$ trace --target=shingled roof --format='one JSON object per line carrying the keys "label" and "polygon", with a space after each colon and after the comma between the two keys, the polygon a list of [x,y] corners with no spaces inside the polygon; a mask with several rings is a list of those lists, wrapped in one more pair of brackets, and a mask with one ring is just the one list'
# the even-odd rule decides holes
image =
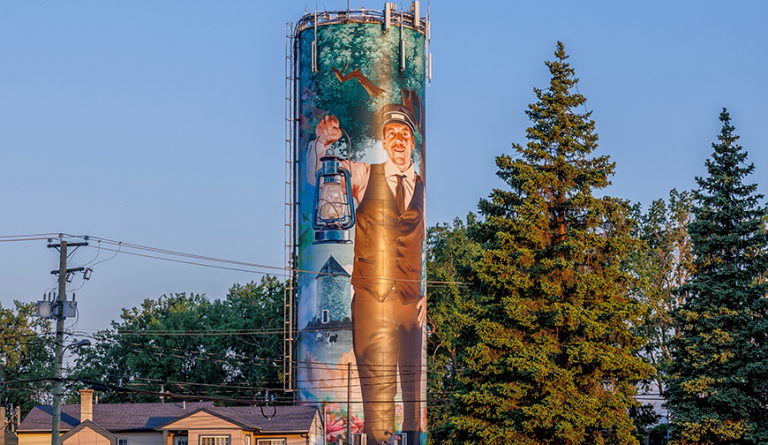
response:
{"label": "shingled roof", "polygon": [[[93,405],[93,423],[110,432],[129,431],[144,431],[161,430],[179,420],[197,413],[204,412],[238,425],[245,430],[267,433],[305,432],[310,429],[317,410],[311,406],[287,406],[265,407],[263,411],[260,407],[247,406],[227,407],[213,407],[213,402],[187,402],[186,407],[178,403],[149,403],[97,404]],[[52,417],[52,407],[48,405],[37,405],[30,412],[18,428],[18,433],[44,432],[51,431]],[[80,418],[81,404],[62,405],[61,426],[62,433],[71,430],[81,424]]]}
{"label": "shingled roof", "polygon": [[[157,427],[191,412],[203,408],[213,408],[213,402],[186,402],[186,409],[182,403],[147,403],[93,404],[93,422],[111,432],[120,431],[130,431],[153,430]],[[38,405],[33,408],[20,425],[17,431],[22,433],[29,432],[51,431],[52,423],[52,407],[48,405]],[[67,431],[80,424],[81,404],[76,404],[62,405],[61,424],[61,431]]]}
{"label": "shingled roof", "polygon": [[311,428],[313,420],[317,412],[317,408],[310,406],[274,406],[265,407],[263,411],[260,407],[246,406],[239,406],[235,407],[220,407],[202,408],[186,414],[157,427],[156,430],[173,429],[173,423],[186,417],[191,416],[200,412],[204,412],[231,422],[238,425],[245,430],[257,431],[264,433],[306,432]]}

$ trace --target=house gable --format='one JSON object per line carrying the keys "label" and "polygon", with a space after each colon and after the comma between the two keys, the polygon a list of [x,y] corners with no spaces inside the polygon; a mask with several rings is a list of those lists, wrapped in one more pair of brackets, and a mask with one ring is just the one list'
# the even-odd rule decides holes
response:
{"label": "house gable", "polygon": [[98,425],[89,420],[82,422],[77,426],[62,436],[59,442],[63,445],[117,445],[117,437]]}
{"label": "house gable", "polygon": [[166,423],[156,428],[158,430],[202,430],[231,429],[250,429],[250,427],[239,422],[228,418],[222,415],[204,409],[200,409]]}

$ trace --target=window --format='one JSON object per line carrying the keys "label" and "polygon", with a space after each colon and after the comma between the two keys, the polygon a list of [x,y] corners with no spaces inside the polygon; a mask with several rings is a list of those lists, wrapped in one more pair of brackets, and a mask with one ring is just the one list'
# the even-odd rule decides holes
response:
{"label": "window", "polygon": [[229,445],[229,436],[200,436],[200,445]]}
{"label": "window", "polygon": [[117,441],[117,445],[128,445],[128,439],[126,438],[118,438]]}
{"label": "window", "polygon": [[286,443],[285,439],[261,439],[257,440],[257,445],[285,445]]}
{"label": "window", "polygon": [[174,436],[174,445],[188,445],[188,436]]}
{"label": "window", "polygon": [[322,313],[322,322],[323,324],[327,324],[329,321],[329,310],[323,310]]}

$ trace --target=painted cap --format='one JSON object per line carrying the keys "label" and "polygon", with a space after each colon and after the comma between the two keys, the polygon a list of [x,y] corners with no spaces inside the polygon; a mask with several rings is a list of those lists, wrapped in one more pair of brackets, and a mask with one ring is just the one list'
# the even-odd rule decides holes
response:
{"label": "painted cap", "polygon": [[383,107],[380,112],[380,120],[383,127],[392,123],[399,123],[407,125],[415,135],[416,119],[413,113],[409,108],[399,104],[388,104]]}

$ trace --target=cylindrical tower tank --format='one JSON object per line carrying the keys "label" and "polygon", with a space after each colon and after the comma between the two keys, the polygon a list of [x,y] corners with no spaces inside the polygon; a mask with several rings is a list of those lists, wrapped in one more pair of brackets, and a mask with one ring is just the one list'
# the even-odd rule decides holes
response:
{"label": "cylindrical tower tank", "polygon": [[325,413],[327,438],[332,441],[350,434],[358,441],[364,433],[368,444],[393,443],[426,444],[426,390],[425,141],[425,89],[428,73],[427,40],[429,21],[419,15],[419,2],[412,3],[409,11],[397,11],[395,4],[386,3],[384,11],[348,10],[306,14],[297,24],[295,34],[296,89],[298,128],[295,148],[297,168],[295,181],[297,209],[295,224],[297,309],[296,324],[295,379],[299,402],[317,403]]}

